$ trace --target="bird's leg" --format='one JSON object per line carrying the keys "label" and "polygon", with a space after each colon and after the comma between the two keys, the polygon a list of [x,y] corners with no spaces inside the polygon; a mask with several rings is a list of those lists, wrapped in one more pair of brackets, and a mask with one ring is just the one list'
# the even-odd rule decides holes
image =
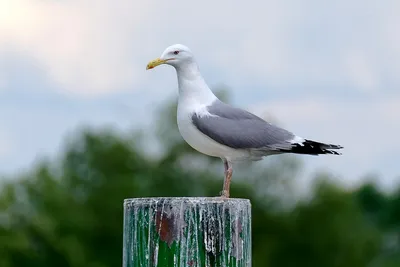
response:
{"label": "bird's leg", "polygon": [[230,194],[230,184],[233,172],[232,165],[228,160],[224,159],[223,158],[225,173],[224,171],[225,175],[224,181],[222,195],[220,195],[224,198],[229,198]]}

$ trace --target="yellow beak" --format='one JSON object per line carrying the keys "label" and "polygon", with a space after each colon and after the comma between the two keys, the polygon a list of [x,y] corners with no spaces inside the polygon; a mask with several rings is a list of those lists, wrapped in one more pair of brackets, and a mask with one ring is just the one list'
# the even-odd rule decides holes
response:
{"label": "yellow beak", "polygon": [[151,61],[147,64],[146,70],[150,69],[154,69],[153,68],[165,63],[169,60],[167,59],[165,60],[158,58],[156,59],[155,59]]}

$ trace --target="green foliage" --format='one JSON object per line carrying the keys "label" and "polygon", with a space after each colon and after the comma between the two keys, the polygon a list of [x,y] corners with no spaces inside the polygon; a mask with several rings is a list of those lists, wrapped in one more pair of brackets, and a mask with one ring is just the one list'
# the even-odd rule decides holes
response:
{"label": "green foliage", "polygon": [[[146,140],[139,135],[127,138],[108,130],[87,130],[77,135],[67,145],[58,162],[42,162],[24,174],[4,182],[1,187],[0,204],[0,266],[8,267],[27,266],[103,267],[122,266],[122,237],[123,199],[135,197],[166,196],[215,196],[221,191],[223,176],[221,162],[195,152],[179,138],[174,119],[175,109],[173,105],[164,109],[160,118],[159,139],[165,152],[159,157],[150,157],[142,151]],[[399,266],[398,243],[387,248],[387,238],[397,234],[400,219],[399,214],[400,193],[389,196],[378,191],[374,185],[367,184],[354,191],[348,191],[329,183],[322,176],[309,199],[297,203],[290,209],[284,208],[283,201],[290,193],[290,185],[276,193],[281,181],[295,175],[300,166],[287,159],[270,158],[275,163],[264,168],[253,167],[251,175],[234,175],[231,194],[236,197],[248,198],[252,201],[253,217],[253,266],[305,266],[309,267],[332,266],[342,267],[369,266]],[[167,127],[174,121],[173,128]]]}

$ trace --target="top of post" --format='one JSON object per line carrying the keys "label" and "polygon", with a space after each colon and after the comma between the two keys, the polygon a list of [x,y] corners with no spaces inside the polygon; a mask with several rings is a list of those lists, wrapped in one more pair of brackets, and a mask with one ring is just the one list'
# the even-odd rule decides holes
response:
{"label": "top of post", "polygon": [[195,205],[218,204],[224,204],[244,206],[251,206],[250,199],[233,198],[211,197],[149,197],[147,198],[132,198],[124,199],[124,206],[137,206],[153,204],[160,203],[168,203],[173,204],[184,203],[188,205]]}

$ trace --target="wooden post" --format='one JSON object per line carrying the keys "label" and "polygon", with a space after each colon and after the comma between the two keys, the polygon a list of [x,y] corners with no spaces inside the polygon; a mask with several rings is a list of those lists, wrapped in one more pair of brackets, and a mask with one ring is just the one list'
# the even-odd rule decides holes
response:
{"label": "wooden post", "polygon": [[148,198],[126,199],[124,203],[123,263],[123,267],[212,267],[216,266],[225,267],[251,267],[251,205],[248,199],[224,199],[216,198]]}

